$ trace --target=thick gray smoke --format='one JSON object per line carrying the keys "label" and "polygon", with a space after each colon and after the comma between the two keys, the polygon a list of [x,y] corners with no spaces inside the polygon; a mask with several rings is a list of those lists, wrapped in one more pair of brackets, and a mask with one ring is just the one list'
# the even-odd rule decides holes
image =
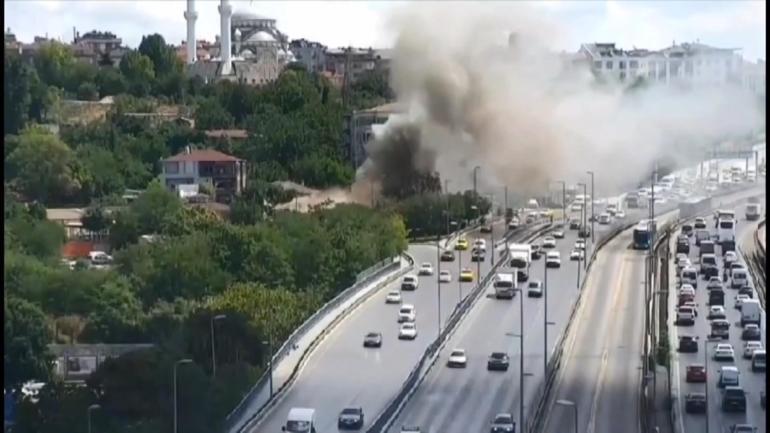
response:
{"label": "thick gray smoke", "polygon": [[[391,82],[400,102],[410,109],[401,118],[391,119],[368,147],[372,156],[359,172],[359,178],[380,181],[387,178],[409,180],[401,174],[412,169],[427,173],[438,171],[442,178],[451,179],[454,190],[471,186],[471,169],[481,165],[480,186],[489,188],[505,185],[523,194],[541,193],[549,181],[586,179],[585,170],[593,170],[605,192],[645,177],[654,160],[663,155],[680,159],[703,156],[708,145],[726,136],[746,133],[764,122],[751,95],[736,87],[688,91],[654,85],[629,95],[621,85],[599,86],[586,66],[574,67],[569,56],[545,49],[546,42],[558,35],[557,26],[547,23],[525,5],[517,2],[464,4],[451,2],[438,4],[412,3],[393,17],[392,23],[398,34],[391,71]],[[515,33],[514,42],[508,45],[508,34]],[[584,41],[573,41],[576,50]]]}

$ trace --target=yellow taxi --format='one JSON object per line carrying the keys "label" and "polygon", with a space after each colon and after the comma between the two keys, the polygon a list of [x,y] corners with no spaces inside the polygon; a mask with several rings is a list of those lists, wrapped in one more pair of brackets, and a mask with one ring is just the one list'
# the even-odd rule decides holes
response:
{"label": "yellow taxi", "polygon": [[467,250],[469,246],[469,244],[467,240],[463,238],[459,238],[461,239],[458,239],[455,245],[455,250],[464,251],[462,250]]}
{"label": "yellow taxi", "polygon": [[465,268],[461,270],[460,275],[460,281],[465,282],[471,282],[474,280],[474,276],[473,272],[469,269]]}

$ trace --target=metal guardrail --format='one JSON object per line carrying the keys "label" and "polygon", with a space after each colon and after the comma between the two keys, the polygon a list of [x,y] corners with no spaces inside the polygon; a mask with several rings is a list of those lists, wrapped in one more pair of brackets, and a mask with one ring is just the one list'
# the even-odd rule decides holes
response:
{"label": "metal guardrail", "polygon": [[[486,275],[463,300],[454,311],[446,323],[438,337],[428,346],[420,360],[412,370],[399,391],[384,410],[380,412],[371,426],[367,429],[367,433],[383,433],[390,428],[400,414],[408,400],[427,373],[435,361],[435,356],[453,333],[462,319],[467,313],[491,280],[496,271],[506,260],[507,252],[504,252]],[[528,226],[523,226],[506,234],[505,239],[510,239],[515,236],[529,233],[526,237],[533,238],[552,228],[551,224],[539,227],[528,233],[534,227]],[[423,371],[427,366],[428,370]]]}
{"label": "metal guardrail", "polygon": [[[292,351],[296,342],[326,314],[348,300],[375,279],[398,268],[401,263],[393,258],[389,258],[374,265],[358,274],[356,283],[336,296],[319,309],[292,333],[273,356],[271,362],[273,366]],[[228,432],[237,427],[236,423],[243,418],[245,412],[260,395],[260,391],[268,384],[270,371],[266,371],[226,419],[224,431]],[[346,315],[347,311],[342,313],[308,346],[287,380],[266,402],[262,404],[257,412],[239,427],[237,431],[242,431],[247,426],[254,422],[258,417],[286,388],[293,381],[302,362],[317,343],[319,339],[326,335],[327,330],[337,324],[340,318]],[[414,264],[414,260],[411,256],[403,255],[410,264],[405,270],[396,274],[381,284],[388,284],[405,272],[411,269]],[[357,303],[350,307],[356,307]],[[376,292],[377,288],[371,291]]]}

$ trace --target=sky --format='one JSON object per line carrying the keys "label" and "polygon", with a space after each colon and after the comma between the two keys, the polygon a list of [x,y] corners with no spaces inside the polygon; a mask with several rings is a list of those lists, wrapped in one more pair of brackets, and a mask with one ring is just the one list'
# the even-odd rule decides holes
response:
{"label": "sky", "polygon": [[[532,3],[532,7],[542,12],[544,18],[556,24],[562,33],[553,35],[551,49],[577,52],[582,42],[616,42],[620,48],[662,49],[674,43],[695,41],[722,48],[741,48],[744,60],[766,59],[766,5],[764,1],[627,1],[623,0],[567,1],[547,0]],[[159,33],[170,43],[179,44],[186,36],[186,26],[183,14],[186,7],[186,0],[85,1],[73,0],[4,0],[5,12],[4,23],[22,42],[31,42],[34,36],[47,36],[71,42],[74,26],[81,34],[91,30],[110,31],[121,37],[126,45],[136,48],[144,34]],[[251,12],[276,19],[278,28],[292,39],[305,38],[332,47],[348,46],[386,48],[392,45],[396,36],[389,24],[391,15],[405,5],[403,1],[288,1],[230,0],[234,10]],[[197,19],[196,38],[213,40],[219,31],[218,0],[196,0]],[[456,2],[436,2],[437,8]]]}

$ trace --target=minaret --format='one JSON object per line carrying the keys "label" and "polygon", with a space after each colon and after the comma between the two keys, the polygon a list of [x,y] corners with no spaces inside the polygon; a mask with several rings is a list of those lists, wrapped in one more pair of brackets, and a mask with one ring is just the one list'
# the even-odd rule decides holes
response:
{"label": "minaret", "polygon": [[221,75],[229,75],[231,72],[232,61],[231,63],[231,42],[230,21],[232,13],[232,7],[229,5],[228,0],[221,0],[221,3],[219,7],[220,19],[221,17],[220,43]]}
{"label": "minaret", "polygon": [[197,46],[195,36],[195,23],[198,15],[194,8],[194,0],[187,0],[187,10],[183,13],[187,23],[187,39],[186,43],[187,59],[187,64],[192,64],[196,62]]}

